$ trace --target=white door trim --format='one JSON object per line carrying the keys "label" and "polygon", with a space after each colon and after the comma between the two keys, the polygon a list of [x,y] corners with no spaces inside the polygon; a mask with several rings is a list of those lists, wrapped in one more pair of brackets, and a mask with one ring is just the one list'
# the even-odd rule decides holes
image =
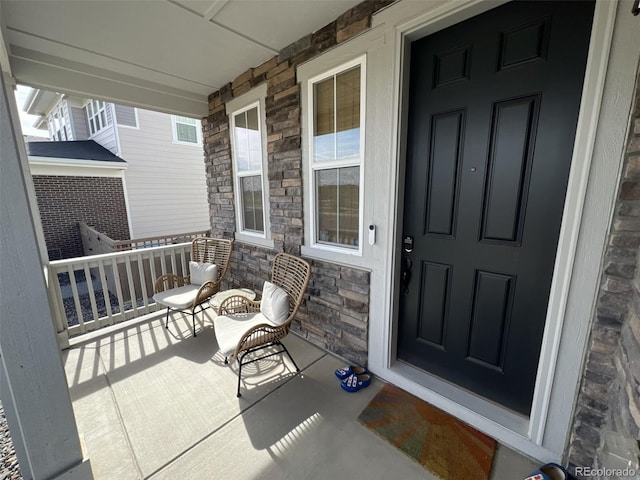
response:
{"label": "white door trim", "polygon": [[[406,64],[407,46],[411,39],[420,38],[483,12],[504,2],[482,2],[474,0],[466,2],[448,2],[426,12],[417,12],[416,2],[399,2],[397,9],[389,8],[374,18],[374,26],[380,23],[395,24],[393,35],[388,35],[386,40],[394,43],[393,110],[399,114],[393,120],[392,130],[399,133],[393,139],[392,151],[397,152],[397,159],[390,179],[389,218],[393,219],[387,235],[388,249],[384,282],[384,291],[389,292],[385,304],[384,317],[394,320],[384,325],[371,324],[370,343],[370,367],[375,373],[477,427],[503,443],[542,460],[559,460],[566,437],[568,420],[554,433],[562,435],[563,440],[550,449],[545,446],[544,439],[548,433],[546,422],[553,388],[564,390],[563,399],[574,404],[576,384],[566,386],[553,384],[567,303],[569,296],[577,246],[604,89],[618,2],[597,2],[595,12],[581,107],[554,275],[531,417],[527,419],[507,412],[502,408],[465,392],[457,387],[445,386],[444,382],[395,361],[397,310],[397,295],[399,227],[402,217],[404,167],[403,134],[407,119],[402,117],[406,100],[403,94],[406,77],[403,73]],[[569,346],[574,363],[582,361],[586,340],[586,332],[581,332]],[[439,384],[442,394],[424,386]],[[588,298],[593,302],[595,295],[595,289]]]}
{"label": "white door trim", "polygon": [[598,123],[603,96],[615,20],[617,2],[597,2],[595,10],[580,111],[577,126],[573,154],[554,271],[536,384],[528,435],[536,443],[541,443],[543,439],[556,367],[560,342],[571,281],[586,194]]}

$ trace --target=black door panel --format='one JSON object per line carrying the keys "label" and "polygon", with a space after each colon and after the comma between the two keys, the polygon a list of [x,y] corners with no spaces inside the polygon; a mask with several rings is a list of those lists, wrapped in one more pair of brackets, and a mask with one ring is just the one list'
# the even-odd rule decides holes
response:
{"label": "black door panel", "polygon": [[403,254],[403,263],[412,262],[401,289],[398,358],[526,415],[530,411],[573,148],[594,7],[593,1],[520,1],[509,3],[411,44],[409,120],[403,235],[413,237],[413,251]]}

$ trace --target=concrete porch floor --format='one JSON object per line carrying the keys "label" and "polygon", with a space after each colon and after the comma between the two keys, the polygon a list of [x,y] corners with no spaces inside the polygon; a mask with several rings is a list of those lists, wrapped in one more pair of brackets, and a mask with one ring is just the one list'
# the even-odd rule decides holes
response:
{"label": "concrete porch floor", "polygon": [[[218,352],[211,317],[207,316],[204,323],[196,321],[198,336],[192,337],[190,319],[177,314],[165,330],[159,317],[98,336],[62,353],[78,427],[96,479],[268,479],[436,479],[420,465],[358,423],[357,416],[384,384],[375,378],[370,387],[353,394],[343,392],[333,372],[345,363],[291,333],[284,341],[302,371],[296,376],[288,359],[277,356],[248,365],[243,373],[242,398],[236,398],[236,367],[224,365],[224,359]],[[500,445],[494,459],[492,480],[522,480],[537,467],[535,463]]]}

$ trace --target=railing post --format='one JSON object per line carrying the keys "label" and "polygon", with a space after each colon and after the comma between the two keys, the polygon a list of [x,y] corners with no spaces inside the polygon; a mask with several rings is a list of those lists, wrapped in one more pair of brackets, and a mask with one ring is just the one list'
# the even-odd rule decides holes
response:
{"label": "railing post", "polygon": [[62,295],[57,272],[55,268],[52,268],[50,264],[44,265],[48,299],[58,343],[59,349],[64,349],[69,348],[69,336],[66,315],[63,304]]}

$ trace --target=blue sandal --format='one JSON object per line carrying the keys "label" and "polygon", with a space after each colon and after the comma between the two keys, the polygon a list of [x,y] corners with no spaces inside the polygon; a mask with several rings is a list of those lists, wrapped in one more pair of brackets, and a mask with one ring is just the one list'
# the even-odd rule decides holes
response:
{"label": "blue sandal", "polygon": [[346,379],[341,382],[341,387],[346,391],[352,393],[366,387],[370,385],[371,380],[371,376],[368,374],[362,374],[358,375],[352,374]]}
{"label": "blue sandal", "polygon": [[566,470],[561,466],[557,464],[553,463],[549,463],[544,465],[539,469],[534,472],[528,477],[524,480],[567,480],[571,478]]}
{"label": "blue sandal", "polygon": [[335,370],[335,374],[338,379],[343,380],[347,378],[352,375],[360,375],[368,373],[365,368],[351,365],[353,366],[349,366],[339,369]]}

